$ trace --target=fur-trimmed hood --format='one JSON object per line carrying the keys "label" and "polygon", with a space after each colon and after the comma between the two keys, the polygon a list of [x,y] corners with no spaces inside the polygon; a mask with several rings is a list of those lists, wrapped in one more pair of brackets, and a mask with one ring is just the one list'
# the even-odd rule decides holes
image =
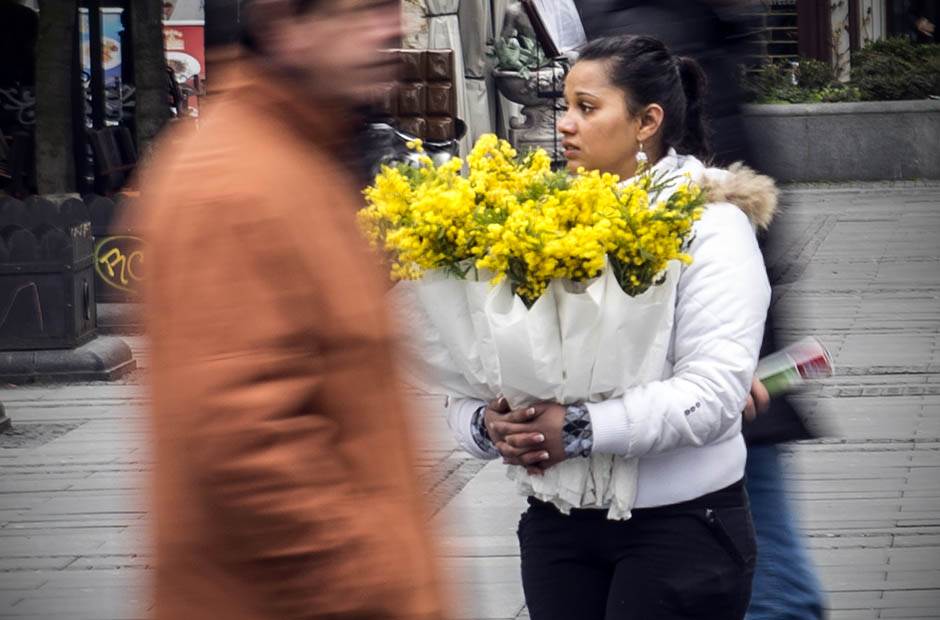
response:
{"label": "fur-trimmed hood", "polygon": [[735,205],[745,213],[756,229],[768,229],[777,208],[779,192],[773,179],[767,176],[759,174],[752,169],[740,163],[733,164],[727,169],[708,167],[695,157],[678,155],[673,149],[655,165],[654,170],[670,171],[682,175],[687,175],[702,187],[709,203],[729,203]]}
{"label": "fur-trimmed hood", "polygon": [[708,168],[700,182],[709,202],[714,203],[724,202],[735,205],[745,213],[756,228],[766,230],[774,217],[778,203],[779,191],[773,179],[757,172],[741,163],[736,163],[726,169]]}

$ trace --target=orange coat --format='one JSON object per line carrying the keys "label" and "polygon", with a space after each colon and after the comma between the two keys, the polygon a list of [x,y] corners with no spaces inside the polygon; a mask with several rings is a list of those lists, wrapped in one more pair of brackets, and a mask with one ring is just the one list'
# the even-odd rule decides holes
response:
{"label": "orange coat", "polygon": [[229,88],[200,120],[200,130],[171,131],[158,148],[143,182],[140,226],[148,241],[147,318],[153,345],[152,392],[155,441],[156,617],[167,620],[247,620],[301,618],[441,618],[443,607],[413,459],[414,444],[406,428],[404,405],[393,369],[393,345],[383,303],[384,281],[354,222],[362,198],[334,150],[343,143],[343,114],[312,105],[287,85],[243,61],[230,71]]}

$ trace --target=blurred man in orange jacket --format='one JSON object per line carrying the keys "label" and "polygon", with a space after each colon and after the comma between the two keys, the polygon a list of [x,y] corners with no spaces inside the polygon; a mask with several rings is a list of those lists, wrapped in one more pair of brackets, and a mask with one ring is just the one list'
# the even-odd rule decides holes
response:
{"label": "blurred man in orange jacket", "polygon": [[162,620],[329,618],[437,620],[443,616],[431,545],[426,533],[402,399],[393,368],[391,335],[382,301],[385,283],[356,226],[358,188],[339,157],[354,128],[348,111],[360,105],[372,84],[393,79],[391,64],[377,50],[395,45],[400,37],[399,4],[385,0],[253,0],[240,6],[237,37],[243,44],[215,50],[212,79],[221,93],[211,99],[196,134],[192,128],[171,131],[157,151],[144,178],[141,227],[150,242],[147,314],[153,345],[153,421],[155,432],[156,616]]}

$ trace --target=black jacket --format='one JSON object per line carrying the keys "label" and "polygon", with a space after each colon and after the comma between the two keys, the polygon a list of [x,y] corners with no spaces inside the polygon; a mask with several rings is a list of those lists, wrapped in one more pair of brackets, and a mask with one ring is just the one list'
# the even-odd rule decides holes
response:
{"label": "black jacket", "polygon": [[[813,438],[813,434],[804,423],[802,417],[790,399],[784,396],[771,399],[769,410],[760,414],[752,423],[745,420],[742,431],[747,445],[770,444]],[[762,357],[775,351],[779,348],[776,344],[774,334],[773,309],[768,314],[761,351]]]}

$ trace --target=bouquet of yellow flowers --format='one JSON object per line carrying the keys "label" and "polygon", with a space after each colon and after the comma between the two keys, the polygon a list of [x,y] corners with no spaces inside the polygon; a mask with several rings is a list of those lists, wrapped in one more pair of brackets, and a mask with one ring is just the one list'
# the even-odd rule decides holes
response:
{"label": "bouquet of yellow flowers", "polygon": [[[608,264],[627,295],[639,295],[657,282],[670,260],[690,261],[684,249],[704,202],[701,191],[687,179],[682,184],[648,170],[626,185],[614,174],[583,171],[577,175],[551,170],[549,156],[539,149],[520,159],[508,143],[490,134],[481,137],[467,158],[469,175],[462,175],[463,162],[457,158],[436,166],[427,154],[419,156],[420,166],[386,167],[366,191],[368,206],[360,214],[360,222],[372,242],[390,254],[392,279],[419,279],[429,270],[439,269],[459,278],[486,273],[493,285],[507,279],[515,292],[531,307],[553,280],[584,282],[598,277]],[[655,198],[670,184],[678,185],[661,200]],[[420,140],[409,145],[421,153]]]}
{"label": "bouquet of yellow flowers", "polygon": [[[464,162],[455,158],[437,166],[415,141],[418,166],[385,167],[365,193],[367,204],[359,220],[369,239],[389,257],[392,278],[398,281],[390,295],[409,334],[404,338],[406,381],[427,392],[489,400],[501,394],[515,406],[544,399],[562,403],[598,401],[621,396],[628,387],[664,378],[675,309],[675,298],[681,265],[691,260],[686,251],[706,199],[691,178],[648,170],[625,182],[610,174],[582,171],[575,175],[551,169],[548,155],[540,149],[520,158],[507,142],[484,134]],[[565,489],[562,495],[571,506],[631,496],[636,484],[636,462],[607,455],[591,455],[590,468],[607,469],[611,476],[594,476],[570,460],[548,470],[543,477],[528,477],[522,468],[511,470],[523,493],[539,495],[541,488]],[[628,504],[621,505],[614,514],[629,514]],[[594,486],[603,478],[605,488]]]}

